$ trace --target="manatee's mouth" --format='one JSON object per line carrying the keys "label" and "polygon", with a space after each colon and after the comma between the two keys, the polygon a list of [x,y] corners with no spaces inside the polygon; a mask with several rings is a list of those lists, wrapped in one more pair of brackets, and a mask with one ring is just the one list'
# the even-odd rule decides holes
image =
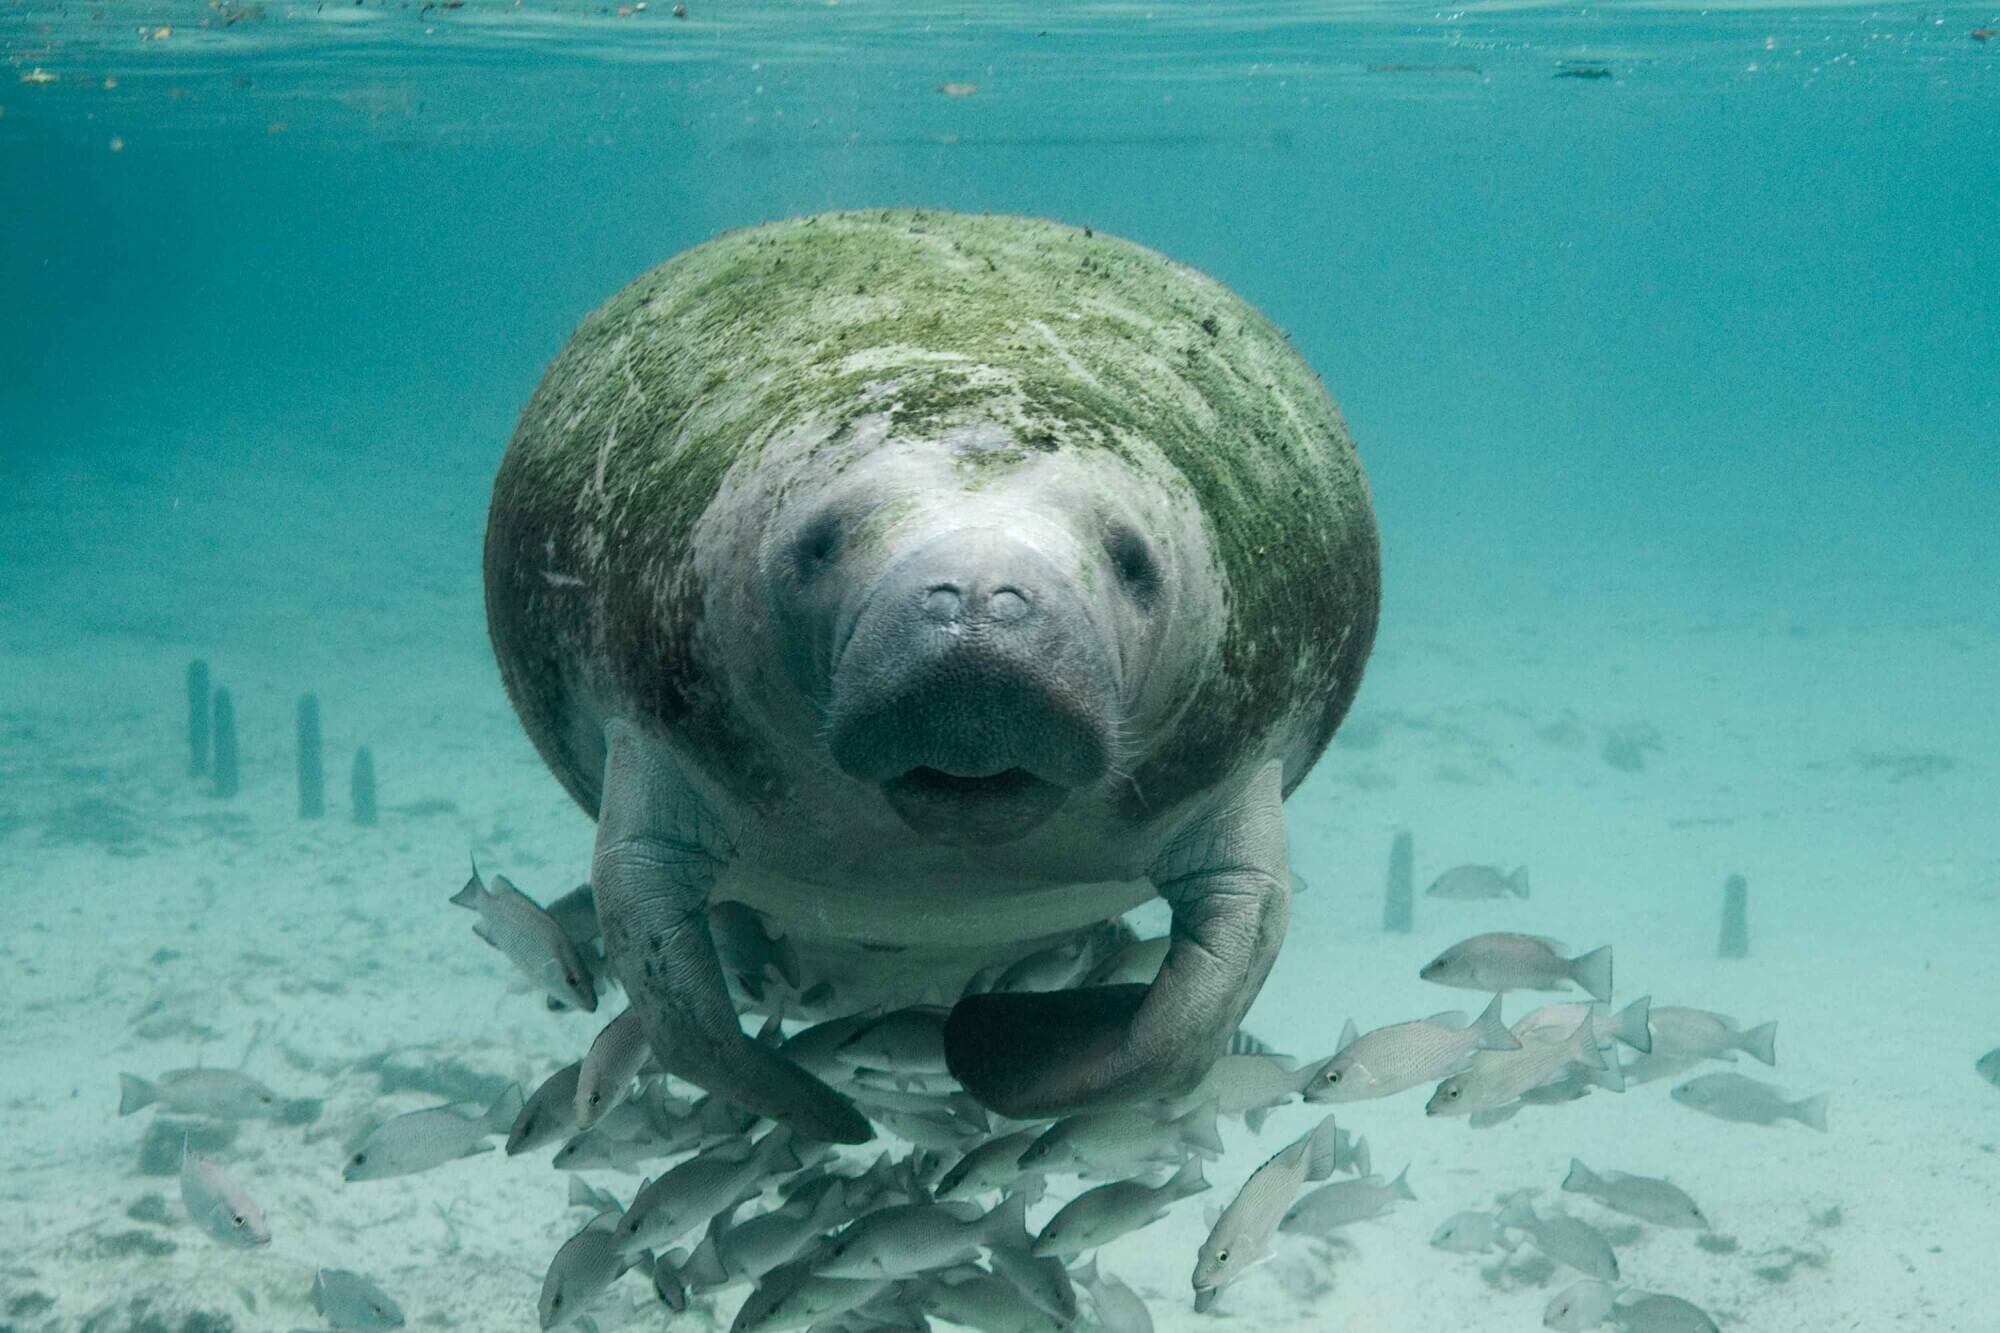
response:
{"label": "manatee's mouth", "polygon": [[881,784],[881,789],[896,814],[916,832],[941,842],[968,845],[992,845],[1018,839],[1046,820],[1067,798],[1070,790],[1016,766],[993,774],[959,775],[929,766],[917,766]]}

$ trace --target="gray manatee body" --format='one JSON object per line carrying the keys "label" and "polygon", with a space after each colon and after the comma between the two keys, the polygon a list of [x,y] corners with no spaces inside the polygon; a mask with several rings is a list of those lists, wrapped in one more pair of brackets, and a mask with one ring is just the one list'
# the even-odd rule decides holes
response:
{"label": "gray manatee body", "polygon": [[822,215],[727,233],[647,273],[582,322],[526,408],[495,483],[485,555],[488,625],[509,697],[546,762],[599,826],[592,876],[607,954],[667,1068],[811,1136],[855,1141],[869,1130],[845,1098],[742,1033],[701,909],[723,899],[751,905],[791,944],[822,1013],[955,999],[975,972],[1029,956],[1160,894],[1174,910],[1174,940],[1153,984],[966,996],[945,1034],[951,1071],[981,1100],[1010,1115],[1048,1115],[1183,1090],[1202,1077],[1260,987],[1283,937],[1290,891],[1280,804],[1329,742],[1355,693],[1376,627],[1380,557],[1366,487],[1338,409],[1280,331],[1215,281],[1135,244],[1038,219],[895,211]]}

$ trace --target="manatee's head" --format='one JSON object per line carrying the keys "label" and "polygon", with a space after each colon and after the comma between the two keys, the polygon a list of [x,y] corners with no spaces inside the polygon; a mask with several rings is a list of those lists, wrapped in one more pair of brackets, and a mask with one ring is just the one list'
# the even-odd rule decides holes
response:
{"label": "manatee's head", "polygon": [[786,674],[814,704],[826,759],[849,779],[878,789],[901,820],[924,838],[955,845],[1003,844],[1031,832],[1076,796],[1120,772],[1150,671],[1186,605],[1180,596],[1200,534],[1181,532],[1175,506],[1133,469],[1106,455],[1034,450],[996,426],[970,426],[929,441],[884,444],[856,459],[828,484],[804,488],[773,518],[763,545],[764,597]]}

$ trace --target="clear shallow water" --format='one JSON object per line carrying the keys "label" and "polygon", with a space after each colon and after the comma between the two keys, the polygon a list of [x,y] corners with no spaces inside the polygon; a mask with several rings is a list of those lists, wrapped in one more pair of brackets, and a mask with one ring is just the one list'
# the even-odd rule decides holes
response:
{"label": "clear shallow water", "polygon": [[[1423,1208],[1330,1261],[1285,1256],[1234,1317],[1366,1327],[1534,1327],[1546,1290],[1500,1293],[1423,1244],[1442,1215],[1523,1183],[1552,1190],[1571,1151],[1701,1186],[1735,1207],[1747,1251],[1813,1243],[1833,1259],[1779,1284],[1744,1260],[1641,1241],[1634,1278],[1701,1298],[1729,1328],[1822,1328],[1833,1310],[1887,1327],[1979,1328],[1973,1251],[1993,1234],[1992,1088],[1977,1079],[2000,979],[1977,944],[2000,927],[1990,809],[2000,614],[1992,578],[2000,339],[1992,234],[2000,209],[2000,42],[1972,38],[2000,17],[1981,8],[1096,6],[691,5],[691,14],[470,4],[458,7],[13,4],[0,13],[0,703],[0,891],[30,924],[12,947],[9,1030],[33,1033],[21,1110],[55,1147],[10,1163],[11,1197],[86,1234],[156,1185],[130,1173],[138,1128],[109,1115],[113,1071],[193,1062],[203,1042],[135,1038],[128,1020],[164,987],[214,996],[212,1062],[233,1063],[261,1021],[319,1060],[421,1040],[542,1075],[577,1033],[533,1014],[486,1015],[498,977],[442,903],[465,852],[542,861],[537,888],[558,892],[589,844],[507,712],[485,645],[476,556],[492,468],[538,373],[579,316],[640,270],[729,226],[820,209],[895,204],[1046,214],[1140,240],[1222,278],[1286,328],[1344,406],[1373,483],[1387,565],[1382,641],[1348,735],[1293,804],[1294,856],[1312,884],[1256,1025],[1315,1055],[1350,1010],[1369,1025],[1440,1008],[1413,968],[1489,916],[1428,912],[1414,941],[1383,941],[1374,903],[1391,829],[1417,829],[1421,875],[1460,860],[1532,861],[1539,897],[1518,926],[1616,943],[1635,985],[1790,1025],[1777,1082],[1836,1094],[1829,1141],[1677,1119],[1657,1085],[1506,1137],[1441,1134],[1402,1102],[1356,1121],[1416,1167]],[[443,1200],[475,1237],[448,1263],[442,1234],[340,1194],[336,1145],[253,1139],[245,1164],[294,1217],[261,1270],[185,1247],[154,1261],[35,1236],[20,1288],[60,1292],[54,1327],[150,1284],[270,1284],[242,1328],[302,1324],[293,1267],[359,1251],[410,1306],[468,1328],[526,1306],[564,1220],[540,1168],[417,1180],[412,1216]],[[307,687],[326,697],[330,748],[372,742],[399,804],[451,800],[368,841],[344,826],[302,833],[288,811],[290,700]],[[246,796],[222,813],[175,771],[177,673],[201,654],[237,687],[245,721]],[[1193,1327],[1183,1270],[1203,1227],[1190,1207],[1130,1258],[1163,1327]],[[1732,973],[1709,959],[1716,885],[1733,870],[1756,886],[1761,958]],[[1599,759],[1606,730],[1643,720],[1663,737],[1637,774]],[[349,907],[388,932],[409,983],[378,986]],[[1240,1137],[1211,1176],[1231,1189],[1264,1154]],[[274,1082],[341,1077],[279,1063],[268,1045],[248,1066]],[[314,953],[333,992],[276,985]],[[197,982],[148,960],[165,940],[197,961]],[[1836,1203],[1850,1220],[1831,1240],[1803,1219]],[[79,1172],[112,1206],[78,1208]]]}

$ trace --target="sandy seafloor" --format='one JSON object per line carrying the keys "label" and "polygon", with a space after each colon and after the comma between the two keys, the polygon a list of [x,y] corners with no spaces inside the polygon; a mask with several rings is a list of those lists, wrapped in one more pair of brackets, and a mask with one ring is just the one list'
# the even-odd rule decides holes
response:
{"label": "sandy seafloor", "polygon": [[[1511,1291],[1426,1241],[1443,1217],[1526,1185],[1553,1201],[1568,1160],[1676,1179],[1739,1247],[1711,1254],[1691,1234],[1648,1227],[1618,1249],[1627,1281],[1695,1299],[1729,1330],[1992,1329],[1992,1256],[2000,1253],[2000,1094],[1971,1068],[2000,1038],[2000,852],[1994,841],[1996,618],[1949,562],[1863,557],[1785,563],[1555,526],[1513,551],[1466,512],[1395,524],[1384,496],[1390,578],[1380,645],[1348,729],[1289,807],[1296,866],[1310,885],[1249,1028],[1301,1058],[1326,1054],[1349,1014],[1366,1027],[1481,999],[1418,982],[1415,969],[1446,943],[1484,928],[1519,928],[1616,948],[1618,992],[1780,1021],[1778,1069],[1738,1065],[1797,1094],[1831,1093],[1831,1133],[1721,1123],[1669,1102],[1666,1081],[1526,1115],[1486,1132],[1423,1116],[1423,1091],[1340,1110],[1390,1174],[1407,1162],[1418,1200],[1326,1247],[1287,1239],[1206,1318],[1191,1313],[1188,1280],[1206,1201],[1223,1202],[1261,1158],[1318,1118],[1294,1105],[1254,1137],[1231,1125],[1214,1192],[1100,1256],[1149,1301],[1158,1328],[1304,1328],[1396,1333],[1533,1328],[1567,1273]],[[534,1082],[584,1049],[595,1025],[508,990],[506,967],[447,902],[471,854],[547,898],[584,875],[591,834],[518,730],[485,649],[476,565],[486,473],[457,464],[348,467],[268,450],[216,471],[141,450],[45,465],[6,498],[0,665],[0,1328],[196,1330],[185,1311],[213,1311],[241,1330],[315,1327],[305,1294],[316,1263],[370,1273],[401,1301],[413,1328],[528,1329],[548,1256],[581,1221],[545,1158],[489,1154],[398,1181],[343,1185],[341,1138],[367,1117],[430,1103],[417,1092],[382,1101],[349,1062],[387,1050]],[[317,1125],[250,1124],[222,1158],[266,1209],[275,1241],[256,1253],[223,1250],[184,1222],[173,1179],[136,1170],[151,1113],[117,1117],[117,1074],[240,1061],[284,1094],[327,1099]],[[1384,936],[1379,901],[1392,831],[1415,832],[1419,882],[1462,860],[1528,864],[1535,894],[1527,903],[1419,903],[1414,935]],[[221,803],[184,774],[182,671],[199,654],[236,694],[244,754],[241,798]],[[293,814],[292,701],[307,687],[321,693],[332,765],[330,817],[304,825]],[[1751,883],[1753,957],[1714,958],[1720,883],[1733,871]],[[379,762],[385,815],[372,830],[346,821],[345,756],[365,741]],[[597,1311],[604,1329],[659,1327],[664,1314],[634,1274]],[[1598,754],[1604,730],[1641,721],[1661,740],[1641,772],[1614,770]],[[151,1194],[166,1199],[164,1225],[128,1215]],[[637,1177],[596,1179],[626,1196]]]}

